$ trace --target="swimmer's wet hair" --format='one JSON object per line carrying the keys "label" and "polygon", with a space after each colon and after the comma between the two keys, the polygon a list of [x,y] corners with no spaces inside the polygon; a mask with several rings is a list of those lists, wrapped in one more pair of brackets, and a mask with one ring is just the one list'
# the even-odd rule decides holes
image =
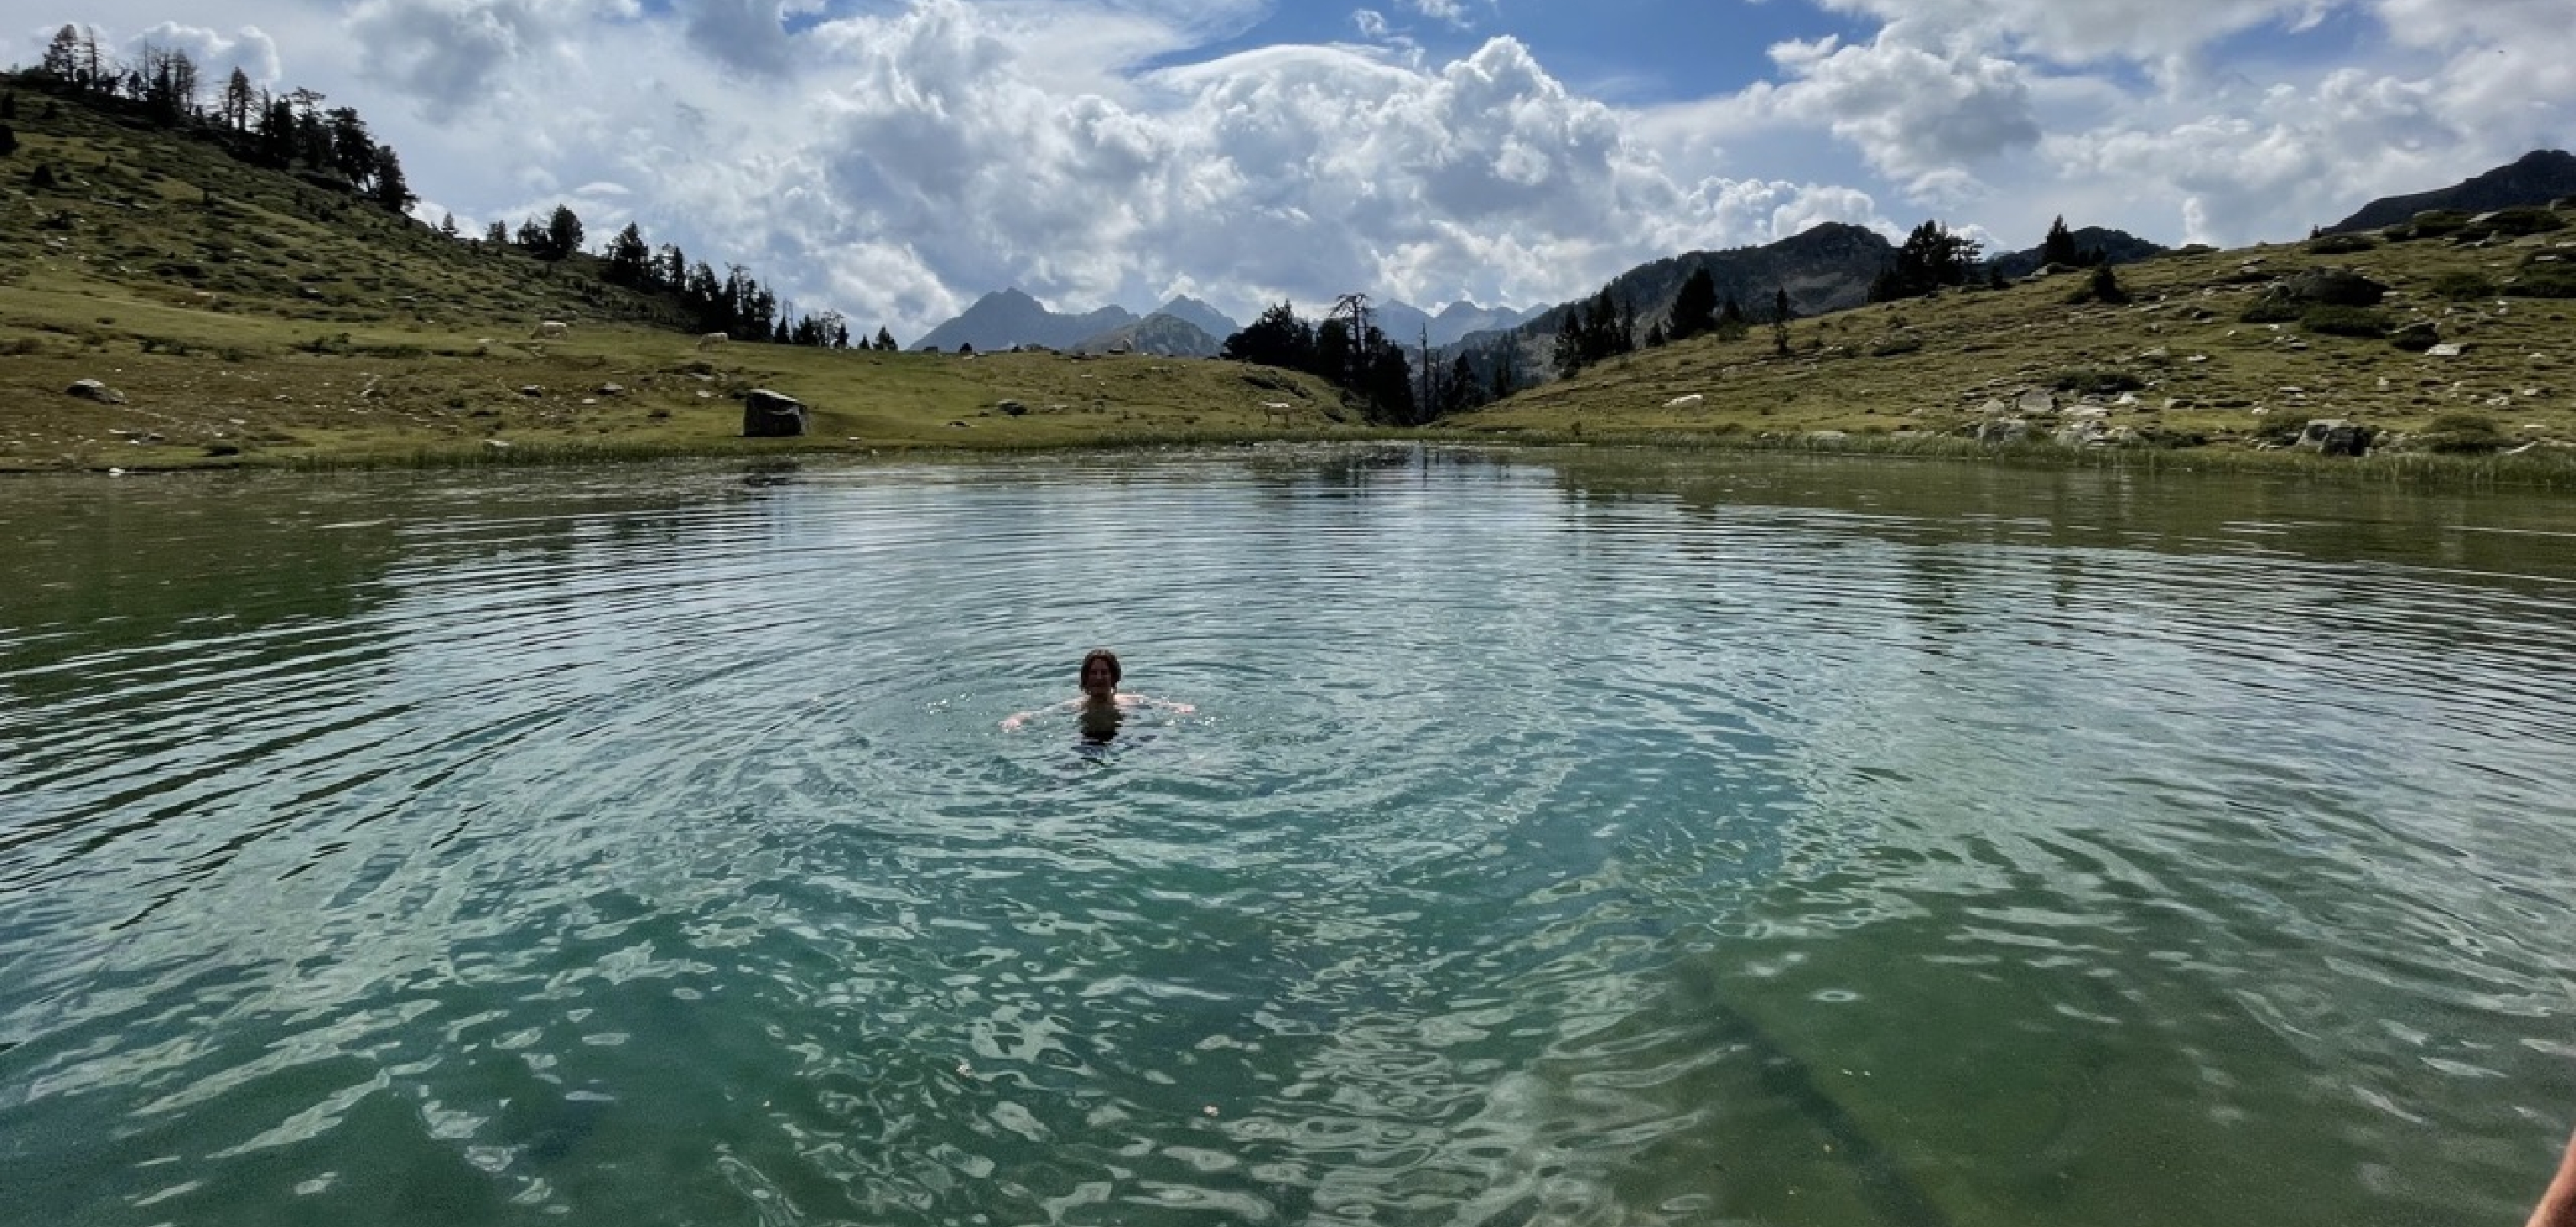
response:
{"label": "swimmer's wet hair", "polygon": [[1087,673],[1092,662],[1096,660],[1104,661],[1108,664],[1114,685],[1123,679],[1123,669],[1117,655],[1106,648],[1092,650],[1085,655],[1077,676]]}

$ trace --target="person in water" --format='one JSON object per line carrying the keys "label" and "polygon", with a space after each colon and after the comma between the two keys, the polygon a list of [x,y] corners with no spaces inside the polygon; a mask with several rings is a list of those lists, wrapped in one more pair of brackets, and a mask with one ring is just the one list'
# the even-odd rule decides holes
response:
{"label": "person in water", "polygon": [[1080,696],[1041,711],[1017,713],[1001,722],[1003,728],[1016,730],[1037,716],[1058,712],[1072,712],[1080,715],[1081,731],[1086,740],[1098,742],[1114,738],[1125,712],[1153,707],[1183,714],[1196,711],[1192,705],[1119,692],[1117,688],[1124,671],[1116,654],[1106,649],[1095,649],[1084,656],[1079,675]]}

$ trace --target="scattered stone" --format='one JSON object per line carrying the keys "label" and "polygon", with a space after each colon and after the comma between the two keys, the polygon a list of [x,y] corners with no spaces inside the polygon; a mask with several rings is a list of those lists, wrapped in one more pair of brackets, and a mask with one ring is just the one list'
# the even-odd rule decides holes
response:
{"label": "scattered stone", "polygon": [[1006,399],[996,402],[995,409],[1007,416],[1015,417],[1023,415],[1028,411],[1023,403],[1013,399]]}
{"label": "scattered stone", "polygon": [[127,396],[96,379],[80,379],[66,389],[66,395],[87,399],[106,404],[127,404]]}
{"label": "scattered stone", "polygon": [[533,398],[541,398],[545,395],[545,391],[541,385],[522,385],[517,392],[524,397]]}
{"label": "scattered stone", "polygon": [[596,395],[604,397],[610,397],[622,395],[627,391],[622,385],[613,382],[600,385],[594,390]]}
{"label": "scattered stone", "polygon": [[2452,343],[2432,345],[2425,352],[2427,356],[2438,358],[2458,358],[2465,354],[2466,348],[2463,344]]}
{"label": "scattered stone", "polygon": [[2055,397],[2051,391],[2043,389],[2032,389],[2024,392],[2018,397],[2018,407],[2021,412],[2028,414],[2044,414],[2053,413],[2056,408]]}
{"label": "scattered stone", "polygon": [[2440,344],[2441,333],[2438,325],[2429,320],[2418,320],[2401,326],[2390,337],[2391,345],[2400,350],[2419,353],[2428,351]]}
{"label": "scattered stone", "polygon": [[483,441],[483,445],[488,451],[501,452],[510,450],[513,445],[507,441],[498,439],[487,439]]}
{"label": "scattered stone", "polygon": [[2206,363],[2210,360],[2208,356],[2204,354],[2195,354],[2186,358],[2186,362],[2194,364],[2202,364]]}
{"label": "scattered stone", "polygon": [[769,389],[754,389],[745,394],[742,436],[748,438],[774,438],[803,437],[807,432],[807,408],[801,401]]}
{"label": "scattered stone", "polygon": [[1981,407],[1980,411],[1983,415],[1991,417],[2002,417],[2011,414],[2011,406],[1999,399],[1988,399]]}

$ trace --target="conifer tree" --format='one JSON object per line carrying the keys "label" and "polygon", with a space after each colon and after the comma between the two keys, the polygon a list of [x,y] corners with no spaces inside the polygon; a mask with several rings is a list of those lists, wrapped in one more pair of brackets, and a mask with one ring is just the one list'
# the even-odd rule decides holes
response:
{"label": "conifer tree", "polygon": [[878,351],[890,353],[897,351],[897,345],[889,330],[882,325],[875,339],[875,347]]}
{"label": "conifer tree", "polygon": [[0,123],[0,158],[13,158],[19,143],[13,127],[5,123]]}
{"label": "conifer tree", "polygon": [[1695,269],[1683,283],[1676,297],[1663,335],[1673,341],[1685,340],[1712,330],[1719,304],[1715,282],[1705,265]]}
{"label": "conifer tree", "polygon": [[2043,264],[2053,264],[2075,268],[2083,263],[2083,254],[2061,214],[2055,220],[2047,232],[2040,249],[2040,258]]}

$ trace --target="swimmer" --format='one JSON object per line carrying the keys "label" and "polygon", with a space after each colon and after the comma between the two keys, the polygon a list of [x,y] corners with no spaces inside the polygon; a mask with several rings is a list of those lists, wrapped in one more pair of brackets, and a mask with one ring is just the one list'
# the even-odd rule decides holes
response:
{"label": "swimmer", "polygon": [[1107,649],[1095,649],[1084,656],[1079,675],[1080,696],[1049,708],[1015,714],[1001,722],[1005,730],[1016,730],[1037,716],[1061,712],[1079,713],[1082,732],[1086,740],[1101,742],[1114,737],[1125,712],[1142,709],[1158,709],[1185,714],[1195,712],[1194,706],[1116,690],[1124,672],[1117,656]]}
{"label": "swimmer", "polygon": [[2555,1178],[2528,1222],[2527,1227],[2576,1227],[2576,1140],[2572,1138]]}

